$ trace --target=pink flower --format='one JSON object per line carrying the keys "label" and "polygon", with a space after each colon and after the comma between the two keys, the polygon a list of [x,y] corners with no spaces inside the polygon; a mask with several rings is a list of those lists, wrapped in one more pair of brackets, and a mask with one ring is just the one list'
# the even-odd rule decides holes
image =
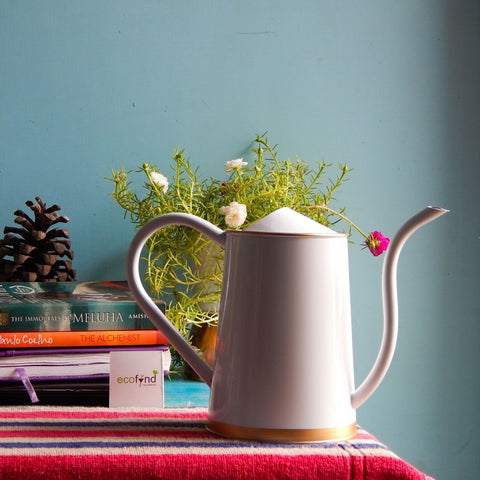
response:
{"label": "pink flower", "polygon": [[377,256],[383,253],[387,248],[391,239],[385,237],[381,232],[375,231],[369,234],[365,241],[365,244],[369,249],[374,256]]}

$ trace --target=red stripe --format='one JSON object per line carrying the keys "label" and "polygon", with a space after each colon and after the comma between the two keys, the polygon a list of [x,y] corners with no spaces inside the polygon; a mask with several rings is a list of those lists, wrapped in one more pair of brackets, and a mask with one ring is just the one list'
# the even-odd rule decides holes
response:
{"label": "red stripe", "polygon": [[167,410],[159,411],[147,411],[143,412],[139,411],[134,412],[122,411],[91,412],[83,411],[50,411],[34,410],[30,411],[0,412],[0,418],[11,419],[36,419],[40,418],[57,419],[97,419],[101,418],[106,419],[131,418],[158,418],[193,419],[206,419],[208,415],[206,411],[202,409],[201,411],[176,412]]}
{"label": "red stripe", "polygon": [[30,478],[41,476],[42,480],[63,480],[67,478],[98,480],[113,478],[117,480],[130,480],[134,478],[167,478],[171,480],[205,480],[214,478],[218,480],[277,480],[314,478],[321,479],[339,478],[339,471],[343,478],[357,479],[383,480],[389,478],[416,480],[427,480],[426,476],[401,460],[395,458],[375,457],[329,456],[304,455],[290,456],[218,455],[183,454],[171,455],[99,455],[78,456],[31,456],[27,461],[25,456],[4,457],[0,463],[0,478],[6,478],[10,480]]}

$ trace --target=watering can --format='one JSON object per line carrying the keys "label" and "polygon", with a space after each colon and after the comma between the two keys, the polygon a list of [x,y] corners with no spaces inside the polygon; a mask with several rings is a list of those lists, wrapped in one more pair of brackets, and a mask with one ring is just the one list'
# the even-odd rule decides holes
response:
{"label": "watering can", "polygon": [[[398,315],[396,276],[398,258],[405,241],[417,229],[448,211],[441,208],[427,207],[406,222],[392,239],[384,259],[382,281],[384,319],[383,336],[378,355],[370,372],[357,389],[354,384],[347,240],[347,234],[338,233],[288,208],[277,210],[243,230],[223,230],[203,219],[190,214],[172,213],[161,215],[143,226],[134,237],[127,254],[127,280],[137,303],[192,368],[211,388],[208,415],[207,429],[222,436],[248,440],[285,443],[307,443],[347,439],[356,435],[356,410],[373,392],[381,382],[391,363],[397,339]],[[193,228],[225,249],[225,256],[215,360],[212,368],[198,355],[158,308],[142,285],[139,273],[139,262],[142,249],[149,237],[158,230],[171,225],[181,225]]]}

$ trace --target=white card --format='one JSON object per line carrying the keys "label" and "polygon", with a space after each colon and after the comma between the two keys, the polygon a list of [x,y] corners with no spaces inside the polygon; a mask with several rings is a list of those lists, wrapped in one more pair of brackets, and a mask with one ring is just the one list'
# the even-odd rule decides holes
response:
{"label": "white card", "polygon": [[110,390],[109,403],[110,407],[164,407],[164,387],[163,356],[161,351],[139,351],[112,351],[110,354]]}

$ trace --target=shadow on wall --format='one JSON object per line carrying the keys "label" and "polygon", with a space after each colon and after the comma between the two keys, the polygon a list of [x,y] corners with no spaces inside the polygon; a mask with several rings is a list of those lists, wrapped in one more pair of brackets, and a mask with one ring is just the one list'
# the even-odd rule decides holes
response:
{"label": "shadow on wall", "polygon": [[444,447],[439,447],[439,452],[444,451],[455,465],[456,478],[474,478],[480,467],[480,441],[478,437],[480,426],[480,417],[476,403],[480,397],[479,371],[480,359],[478,344],[480,336],[480,303],[478,293],[480,289],[480,217],[478,213],[480,198],[478,184],[480,177],[480,4],[476,1],[446,2],[446,15],[448,38],[446,45],[446,70],[447,74],[445,138],[446,158],[450,159],[444,177],[448,183],[446,187],[446,196],[451,212],[444,238],[445,256],[442,261],[444,268],[444,286],[442,290],[442,322],[438,324],[439,351],[436,357],[440,362],[437,367],[439,378],[439,394],[435,401],[438,418],[442,425]]}

